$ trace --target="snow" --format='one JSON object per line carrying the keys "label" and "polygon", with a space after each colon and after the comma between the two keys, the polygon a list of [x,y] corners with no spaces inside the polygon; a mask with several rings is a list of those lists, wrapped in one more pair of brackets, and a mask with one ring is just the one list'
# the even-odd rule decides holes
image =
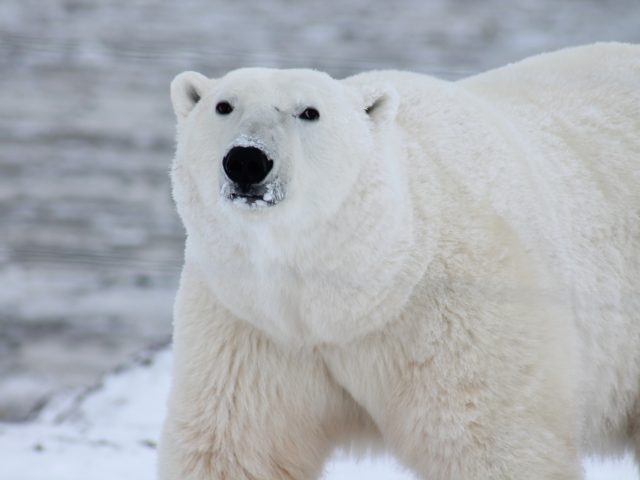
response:
{"label": "snow", "polygon": [[[101,374],[147,346],[169,340],[171,325],[171,305],[182,261],[184,234],[171,199],[167,172],[174,149],[175,119],[169,101],[169,82],[179,72],[192,69],[217,78],[233,68],[253,66],[317,68],[339,78],[365,69],[408,69],[454,79],[547,50],[599,40],[640,41],[640,2],[636,0],[587,0],[563,3],[552,0],[487,0],[480,2],[445,0],[350,0],[343,2],[302,2],[261,0],[155,2],[148,0],[1,0],[0,5],[0,205],[0,391],[0,420],[26,420],[51,395],[70,387],[91,384]],[[273,187],[274,200],[263,199],[268,203],[280,200],[284,190]]]}
{"label": "snow", "polygon": [[269,157],[273,157],[273,153],[269,149],[267,145],[260,139],[253,136],[242,134],[235,139],[227,148],[226,151],[228,151],[232,148],[237,146],[242,147],[253,147],[261,150],[265,152]]}
{"label": "snow", "polygon": [[[121,368],[104,377],[101,382],[91,388],[58,397],[44,410],[36,421],[24,424],[0,423],[0,451],[2,455],[0,480],[103,480],[124,479],[151,480],[155,478],[156,448],[170,383],[171,353],[167,348],[139,356],[127,368]],[[357,477],[371,480],[414,480],[413,476],[391,458],[367,458],[358,462],[337,452],[327,466],[322,480],[352,480]],[[591,459],[585,462],[588,480],[637,480],[638,476],[630,459],[614,462],[601,462]]]}

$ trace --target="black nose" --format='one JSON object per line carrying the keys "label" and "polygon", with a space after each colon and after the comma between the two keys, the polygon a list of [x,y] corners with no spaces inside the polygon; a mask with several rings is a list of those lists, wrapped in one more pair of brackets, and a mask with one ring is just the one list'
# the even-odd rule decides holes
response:
{"label": "black nose", "polygon": [[242,186],[248,186],[260,183],[268,174],[273,167],[273,163],[261,149],[253,147],[245,147],[235,146],[226,155],[223,160],[223,167],[226,174],[230,180]]}

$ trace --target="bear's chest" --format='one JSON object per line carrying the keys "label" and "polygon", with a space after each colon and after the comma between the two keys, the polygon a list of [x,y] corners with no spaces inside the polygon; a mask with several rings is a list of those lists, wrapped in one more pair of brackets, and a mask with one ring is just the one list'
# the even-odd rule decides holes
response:
{"label": "bear's chest", "polygon": [[304,269],[292,267],[276,261],[264,259],[222,261],[210,270],[210,283],[218,300],[238,318],[251,324],[271,337],[291,345],[316,345],[322,343],[340,343],[368,333],[384,324],[397,314],[411,289],[401,280],[389,289],[392,279],[388,271],[378,271],[374,268],[352,268],[346,265],[339,266],[315,265]]}
{"label": "bear's chest", "polygon": [[270,336],[289,343],[306,343],[313,342],[315,326],[326,315],[329,304],[325,289],[318,285],[313,278],[301,275],[292,268],[281,264],[263,259],[250,261],[219,262],[210,278],[216,297],[234,314]]}

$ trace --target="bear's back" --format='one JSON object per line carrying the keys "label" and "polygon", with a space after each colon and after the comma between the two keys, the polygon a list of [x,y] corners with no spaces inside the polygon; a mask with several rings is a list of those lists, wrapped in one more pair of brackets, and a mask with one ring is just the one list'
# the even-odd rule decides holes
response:
{"label": "bear's back", "polygon": [[494,109],[501,111],[524,135],[533,140],[544,158],[556,157],[548,166],[552,169],[549,174],[572,176],[588,175],[592,179],[601,195],[613,202],[640,202],[640,91],[640,46],[611,43],[602,43],[581,47],[571,48],[548,54],[544,54],[463,80],[458,83],[482,98]]}

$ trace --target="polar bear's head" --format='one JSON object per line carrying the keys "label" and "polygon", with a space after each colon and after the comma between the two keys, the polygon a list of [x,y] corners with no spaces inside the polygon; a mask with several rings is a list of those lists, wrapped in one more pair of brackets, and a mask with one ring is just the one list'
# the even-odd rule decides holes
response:
{"label": "polar bear's head", "polygon": [[265,222],[274,225],[294,225],[300,230],[330,218],[352,192],[363,171],[373,165],[372,159],[380,152],[375,131],[396,114],[397,100],[394,90],[384,87],[352,86],[318,71],[251,68],[234,71],[219,79],[209,79],[195,72],[186,72],[177,76],[171,86],[172,103],[178,120],[178,144],[173,173],[174,195],[184,221],[197,202],[198,217],[208,217],[212,224],[221,218],[234,223]]}
{"label": "polar bear's head", "polygon": [[408,281],[413,259],[407,252],[412,238],[412,212],[404,167],[407,156],[396,117],[399,107],[399,94],[384,78],[365,76],[338,81],[318,71],[259,69],[236,70],[219,79],[209,79],[195,72],[186,72],[175,77],[170,90],[177,121],[177,149],[172,171],[173,194],[187,233],[186,262],[201,268],[218,300],[231,312],[278,338],[299,342],[346,339],[375,327],[398,302],[386,299],[393,285]]}

